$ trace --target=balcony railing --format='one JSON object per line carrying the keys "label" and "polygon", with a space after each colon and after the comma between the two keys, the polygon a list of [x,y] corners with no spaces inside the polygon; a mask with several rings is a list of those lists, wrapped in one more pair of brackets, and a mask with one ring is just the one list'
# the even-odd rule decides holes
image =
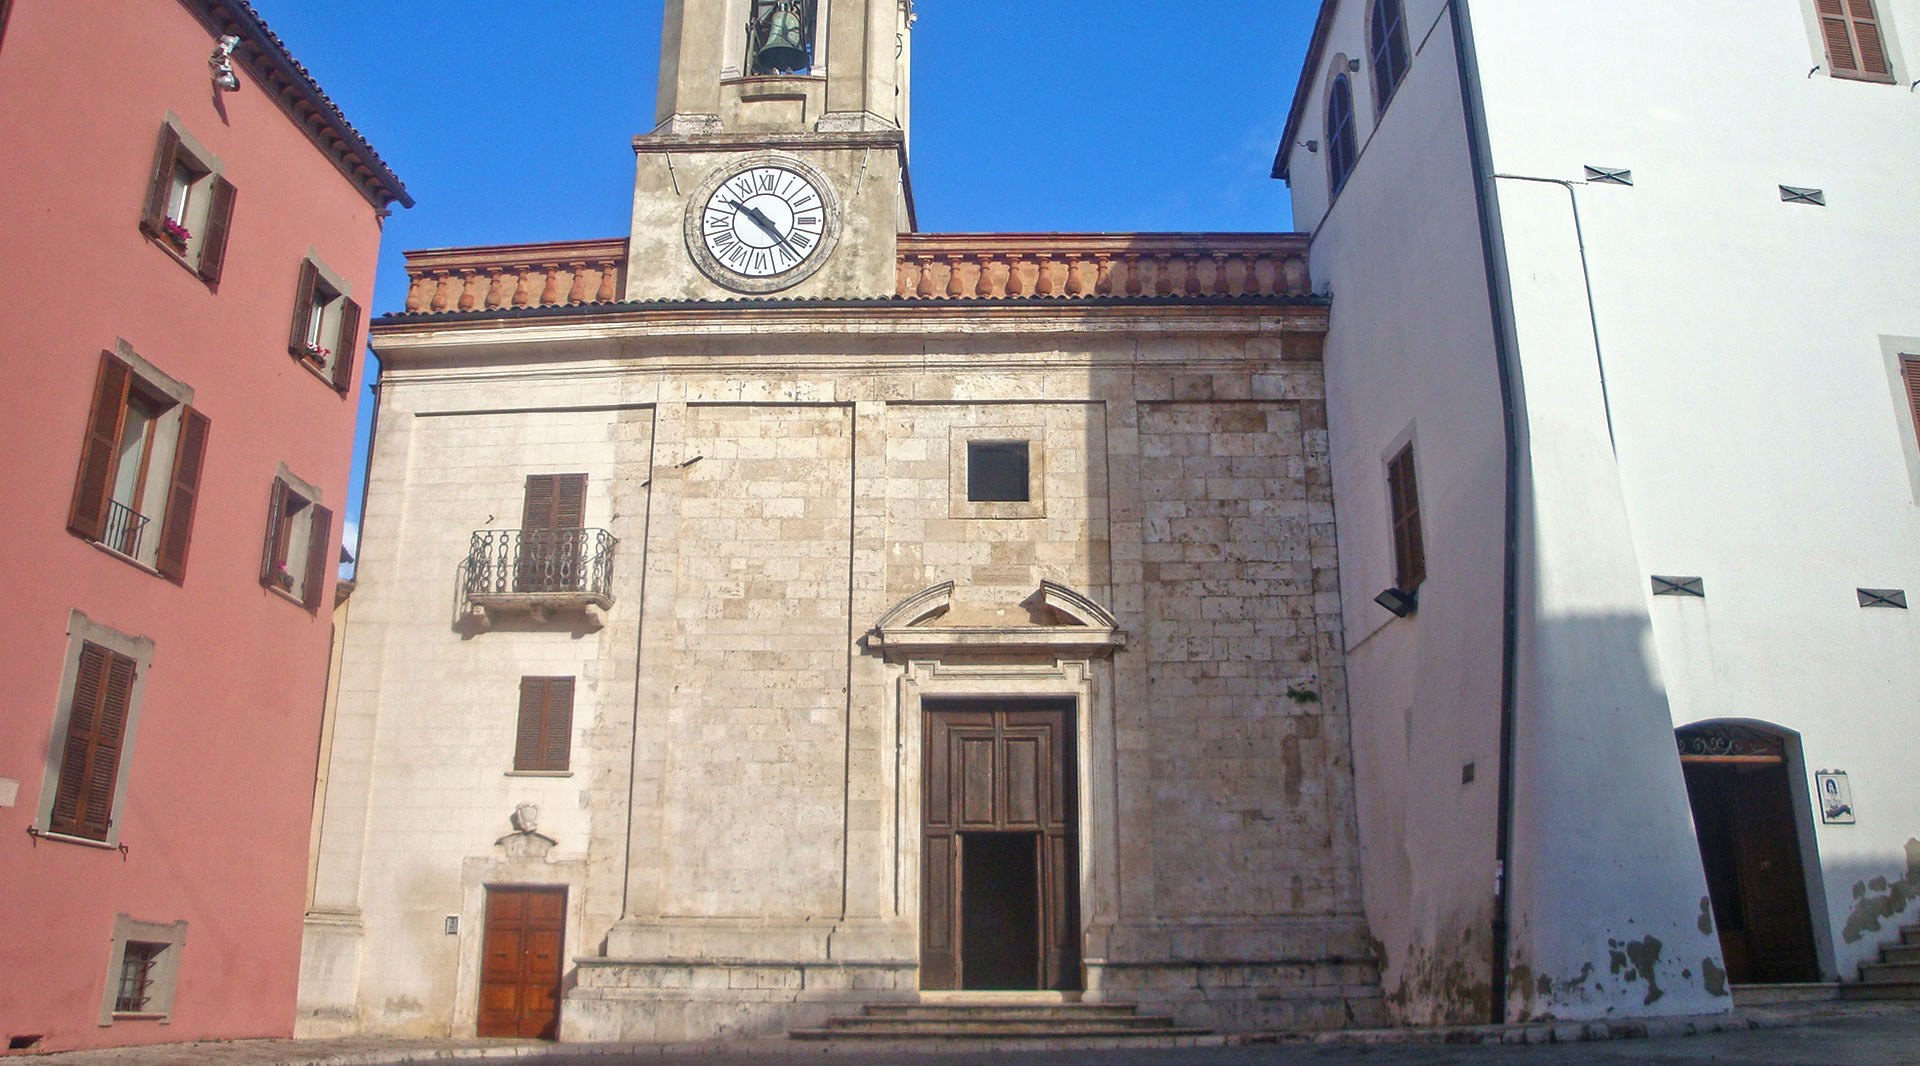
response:
{"label": "balcony railing", "polygon": [[471,536],[469,553],[463,571],[464,599],[483,626],[491,624],[494,613],[522,611],[543,622],[555,610],[583,611],[598,623],[602,611],[611,606],[614,550],[618,540],[605,529],[572,528],[568,529],[496,529],[475,531]]}
{"label": "balcony railing", "polygon": [[147,517],[116,501],[108,500],[108,508],[99,543],[123,555],[137,558],[144,531],[149,521]]}

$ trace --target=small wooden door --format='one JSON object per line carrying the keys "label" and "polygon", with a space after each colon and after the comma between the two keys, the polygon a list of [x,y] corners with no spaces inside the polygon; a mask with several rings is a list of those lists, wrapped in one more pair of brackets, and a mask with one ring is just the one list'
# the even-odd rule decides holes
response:
{"label": "small wooden door", "polygon": [[[923,752],[924,800],[921,985],[925,989],[1074,989],[1080,986],[1080,968],[1072,711],[1063,706],[948,704],[929,707]],[[991,936],[995,944],[968,943],[969,932],[976,941]]]}
{"label": "small wooden door", "polygon": [[1681,730],[1683,769],[1714,918],[1730,981],[1737,984],[1809,982],[1819,980],[1804,867],[1801,860],[1791,780],[1781,739],[1755,730],[1722,726],[1713,731],[1714,744],[1693,744],[1712,753],[1689,753],[1688,737],[1704,730]]}
{"label": "small wooden door", "polygon": [[556,1039],[560,1004],[566,896],[565,888],[489,886],[487,892],[478,1029],[479,1036]]}

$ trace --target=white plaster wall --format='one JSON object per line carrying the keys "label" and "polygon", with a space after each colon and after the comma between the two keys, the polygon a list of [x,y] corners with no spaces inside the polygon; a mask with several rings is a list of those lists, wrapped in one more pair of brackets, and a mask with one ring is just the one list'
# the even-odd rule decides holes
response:
{"label": "white plaster wall", "polygon": [[[1399,1020],[1409,1022],[1480,1021],[1487,1015],[1497,770],[1503,457],[1496,365],[1451,35],[1438,3],[1406,4],[1413,58],[1409,74],[1377,123],[1368,68],[1352,75],[1361,157],[1339,198],[1328,208],[1322,109],[1328,68],[1315,72],[1316,100],[1296,137],[1290,160],[1296,229],[1316,231],[1311,261],[1315,288],[1334,297],[1324,360],[1340,548],[1341,595],[1354,726],[1355,767],[1368,922],[1383,954],[1383,989]],[[1408,441],[1414,443],[1428,566],[1417,615],[1397,621],[1371,598],[1395,582],[1385,462]],[[1328,55],[1364,55],[1363,4],[1343,3],[1336,12]],[[1322,142],[1315,154],[1298,145],[1309,138]],[[1474,765],[1473,783],[1461,781],[1467,764]]]}
{"label": "white plaster wall", "polygon": [[[1912,424],[1895,370],[1900,352],[1920,352],[1920,212],[1914,211],[1913,174],[1920,169],[1920,95],[1909,89],[1920,65],[1920,2],[1879,0],[1898,84],[1835,80],[1825,71],[1810,3],[1611,6],[1605,16],[1508,2],[1473,4],[1495,161],[1501,174],[1575,181],[1574,189],[1501,180],[1502,218],[1539,224],[1506,228],[1510,255],[1574,272],[1564,318],[1584,330],[1582,283],[1590,284],[1631,540],[1675,725],[1725,717],[1767,722],[1799,733],[1807,768],[1850,772],[1859,824],[1817,828],[1833,954],[1828,975],[1852,981],[1903,920],[1881,913],[1898,888],[1920,880],[1920,781],[1906,767],[1912,707],[1919,637],[1911,613],[1859,609],[1856,587],[1920,587]],[[1646,597],[1652,573],[1703,576],[1705,601]],[[1633,169],[1632,188],[1580,184],[1585,164]],[[1828,207],[1781,203],[1779,184],[1824,188]],[[1568,240],[1576,201],[1586,248],[1586,277]]]}

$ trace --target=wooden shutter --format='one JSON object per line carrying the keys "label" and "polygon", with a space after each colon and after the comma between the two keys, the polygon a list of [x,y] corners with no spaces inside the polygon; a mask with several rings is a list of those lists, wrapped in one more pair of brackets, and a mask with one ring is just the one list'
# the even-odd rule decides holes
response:
{"label": "wooden shutter", "polygon": [[140,224],[142,231],[157,238],[162,232],[161,225],[165,217],[172,176],[176,168],[181,142],[177,133],[170,125],[162,124]]}
{"label": "wooden shutter", "polygon": [[1830,67],[1834,76],[1889,82],[1893,79],[1873,0],[1818,0],[1819,15]]}
{"label": "wooden shutter", "polygon": [[1418,499],[1412,446],[1408,445],[1390,461],[1388,473],[1395,556],[1395,587],[1406,592],[1414,591],[1424,580],[1424,548],[1420,525]]}
{"label": "wooden shutter", "polygon": [[132,375],[131,368],[110,352],[103,352],[96,380],[68,524],[69,531],[91,540],[98,540],[103,532],[119,440],[123,427]]}
{"label": "wooden shutter", "polygon": [[304,259],[301,264],[298,277],[288,347],[290,354],[303,359],[307,357],[307,344],[313,311],[314,297],[317,288],[318,272],[316,264],[311,259]]}
{"label": "wooden shutter", "polygon": [[322,593],[325,586],[330,554],[328,550],[333,516],[331,510],[314,502],[309,506],[310,518],[308,554],[302,600],[308,609],[316,609],[322,601]]}
{"label": "wooden shutter", "polygon": [[338,335],[335,341],[333,372],[333,387],[344,395],[350,389],[352,378],[362,313],[360,306],[350,298],[343,298],[341,302]]}
{"label": "wooden shutter", "polygon": [[104,841],[111,826],[112,804],[117,785],[120,757],[135,674],[135,660],[89,642],[82,646],[49,829],[54,832]]}
{"label": "wooden shutter", "polygon": [[176,583],[183,582],[207,441],[211,421],[192,407],[181,405],[181,420],[155,565],[160,573]]}
{"label": "wooden shutter", "polygon": [[260,584],[272,587],[274,574],[278,564],[285,561],[287,535],[284,518],[290,488],[283,479],[276,477],[272,482],[264,543],[259,575]]}
{"label": "wooden shutter", "polygon": [[514,759],[515,771],[564,771],[569,768],[572,712],[575,684],[574,678],[549,678],[527,677],[522,679]]}
{"label": "wooden shutter", "polygon": [[1910,355],[1901,355],[1901,371],[1906,390],[1911,415],[1917,438],[1920,438],[1920,356]]}
{"label": "wooden shutter", "polygon": [[199,252],[198,275],[209,284],[217,284],[221,276],[224,257],[226,251],[236,191],[235,187],[222,176],[214,175],[211,180],[211,196],[206,220],[203,227]]}
{"label": "wooden shutter", "polygon": [[587,474],[560,474],[555,475],[531,475],[527,478],[522,523],[522,529],[575,529],[584,526],[584,496]]}

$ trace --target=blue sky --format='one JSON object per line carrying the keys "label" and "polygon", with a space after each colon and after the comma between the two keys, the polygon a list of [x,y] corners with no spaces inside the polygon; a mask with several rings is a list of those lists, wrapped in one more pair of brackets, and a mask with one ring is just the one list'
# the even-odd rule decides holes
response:
{"label": "blue sky", "polygon": [[[925,231],[1285,230],[1291,226],[1286,187],[1268,176],[1318,0],[1081,0],[918,0],[911,165],[920,226]],[[573,3],[394,0],[252,0],[257,10],[406,183],[418,204],[387,222],[373,313],[399,310],[406,294],[402,253],[407,249],[622,236],[628,227],[634,159],[629,142],[652,125],[662,4],[657,0],[579,0]],[[364,395],[347,520],[356,521],[371,396]]]}

